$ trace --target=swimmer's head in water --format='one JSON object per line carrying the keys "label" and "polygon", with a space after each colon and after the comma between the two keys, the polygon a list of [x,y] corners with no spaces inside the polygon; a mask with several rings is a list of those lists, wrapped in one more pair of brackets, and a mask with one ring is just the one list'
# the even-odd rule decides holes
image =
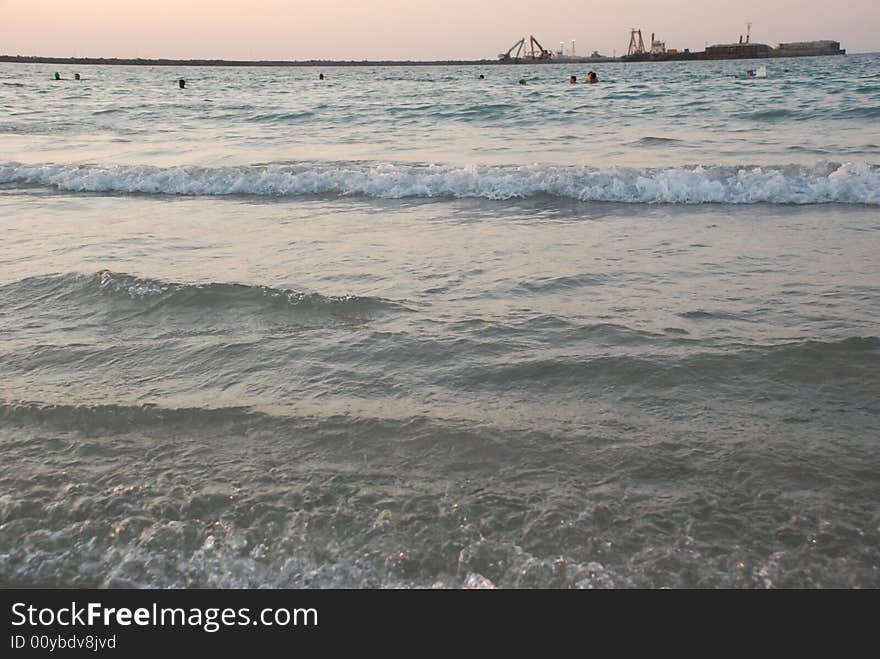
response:
{"label": "swimmer's head in water", "polygon": [[80,74],[79,73],[75,73],[74,75],[74,79],[76,80],[80,80],[81,78]]}
{"label": "swimmer's head in water", "polygon": [[325,78],[323,73],[319,74],[319,80],[324,80]]}
{"label": "swimmer's head in water", "polygon": [[588,74],[588,81],[589,83],[593,83],[598,82],[598,78],[596,73],[594,71],[590,71]]}
{"label": "swimmer's head in water", "polygon": [[575,75],[570,75],[569,79],[569,83],[571,84],[575,84],[577,83],[577,79]]}
{"label": "swimmer's head in water", "polygon": [[179,87],[180,89],[184,89],[186,85],[186,83],[184,79],[180,79],[179,82]]}
{"label": "swimmer's head in water", "polygon": [[55,72],[54,75],[54,79],[56,80],[60,80],[61,78],[60,74],[59,72]]}
{"label": "swimmer's head in water", "polygon": [[527,84],[525,79],[520,79],[519,82],[520,85],[525,85]]}
{"label": "swimmer's head in water", "polygon": [[482,74],[480,74],[479,77],[479,79],[483,79],[486,77]]}

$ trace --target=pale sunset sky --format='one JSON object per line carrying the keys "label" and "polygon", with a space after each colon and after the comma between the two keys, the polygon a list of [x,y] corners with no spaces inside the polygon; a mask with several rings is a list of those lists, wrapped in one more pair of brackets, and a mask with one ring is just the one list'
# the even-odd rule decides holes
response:
{"label": "pale sunset sky", "polygon": [[93,57],[265,59],[383,59],[416,60],[494,58],[522,37],[533,33],[546,48],[556,50],[564,39],[567,53],[574,38],[579,56],[598,50],[604,55],[623,54],[629,42],[629,27],[641,27],[646,43],[653,31],[671,48],[702,50],[706,44],[735,42],[752,21],[752,41],[774,45],[782,41],[837,39],[850,53],[880,51],[880,0],[654,0],[618,0],[614,2],[507,0],[210,0],[0,0],[0,54]]}

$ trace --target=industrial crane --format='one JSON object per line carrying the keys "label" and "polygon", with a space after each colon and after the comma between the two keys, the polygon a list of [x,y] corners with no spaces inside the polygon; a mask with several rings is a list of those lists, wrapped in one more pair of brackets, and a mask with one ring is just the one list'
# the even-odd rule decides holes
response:
{"label": "industrial crane", "polygon": [[530,49],[525,53],[525,57],[531,59],[549,59],[553,57],[552,51],[545,49],[537,40],[533,35],[530,35]]}
{"label": "industrial crane", "polygon": [[[510,48],[506,53],[502,53],[498,55],[498,59],[503,61],[507,61],[512,59],[516,62],[518,60],[525,43],[525,38],[523,37]],[[516,48],[516,55],[511,58],[511,52]]]}
{"label": "industrial crane", "polygon": [[[544,48],[533,35],[530,35],[528,49],[523,53],[526,41],[525,37],[521,39],[512,46],[506,53],[502,53],[498,55],[499,61],[508,61],[519,62],[521,54],[523,59],[534,60],[544,60],[554,57],[553,52]],[[516,54],[512,56],[511,53],[516,49]]]}
{"label": "industrial crane", "polygon": [[631,28],[631,38],[627,55],[628,57],[644,55],[645,53],[645,49],[641,29]]}

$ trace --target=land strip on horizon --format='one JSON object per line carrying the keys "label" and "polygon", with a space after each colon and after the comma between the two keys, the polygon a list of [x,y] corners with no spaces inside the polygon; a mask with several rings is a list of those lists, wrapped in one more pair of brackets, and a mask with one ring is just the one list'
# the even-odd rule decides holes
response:
{"label": "land strip on horizon", "polygon": [[619,61],[619,58],[588,58],[554,59],[514,62],[507,62],[496,59],[472,60],[326,60],[233,60],[211,59],[154,59],[132,58],[89,58],[0,55],[0,63],[28,63],[51,64],[90,65],[162,66],[222,66],[226,67],[241,66],[245,67],[268,66],[310,67],[323,66],[430,66],[453,65],[493,65],[517,63],[522,64],[563,64]]}

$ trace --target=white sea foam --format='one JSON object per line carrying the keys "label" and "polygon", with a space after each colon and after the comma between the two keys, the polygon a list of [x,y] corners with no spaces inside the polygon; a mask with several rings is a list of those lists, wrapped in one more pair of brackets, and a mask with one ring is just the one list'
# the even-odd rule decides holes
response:
{"label": "white sea foam", "polygon": [[522,166],[473,166],[337,163],[307,163],[280,165],[211,168],[8,163],[0,165],[0,183],[9,185],[44,186],[66,191],[210,196],[219,195],[303,196],[308,195],[352,195],[382,198],[479,198],[502,200],[546,195],[583,201],[690,204],[707,203],[746,204],[758,203],[787,204],[835,203],[880,205],[880,167],[866,163],[848,162],[798,166],[759,167],[695,166],[666,168]]}

